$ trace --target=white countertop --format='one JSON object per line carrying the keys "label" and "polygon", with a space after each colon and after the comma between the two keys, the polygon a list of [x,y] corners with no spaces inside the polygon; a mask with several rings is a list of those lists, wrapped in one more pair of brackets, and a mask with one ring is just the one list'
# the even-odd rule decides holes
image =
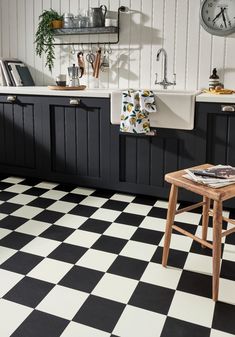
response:
{"label": "white countertop", "polygon": [[34,86],[26,87],[27,86],[19,87],[11,87],[3,86],[1,87],[0,88],[0,94],[31,95],[53,96],[57,96],[88,97],[94,97],[109,98],[113,90],[109,89],[98,89],[100,88],[95,89],[75,90],[52,90],[50,89],[46,86],[38,86],[32,87]]}
{"label": "white countertop", "polygon": [[202,93],[196,96],[196,102],[200,102],[217,103],[235,103],[235,94],[216,94]]}

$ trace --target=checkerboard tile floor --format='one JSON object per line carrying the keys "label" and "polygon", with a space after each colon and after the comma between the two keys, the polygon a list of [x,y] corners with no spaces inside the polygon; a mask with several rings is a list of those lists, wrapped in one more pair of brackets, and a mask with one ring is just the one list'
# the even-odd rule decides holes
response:
{"label": "checkerboard tile floor", "polygon": [[[186,336],[199,337],[226,337],[235,336],[235,236],[229,236],[223,244],[223,258],[221,268],[220,293],[219,301],[215,304],[211,299],[211,251],[202,248],[188,238],[176,233],[173,234],[168,268],[162,268],[161,261],[167,202],[148,197],[123,194],[112,191],[96,190],[69,185],[44,182],[34,179],[1,176],[0,183],[0,337],[7,337],[73,337],[77,336],[86,337],[182,337]],[[194,233],[201,233],[201,217],[198,211],[177,215],[176,222]],[[230,216],[235,217],[234,211],[230,211]],[[209,239],[211,236],[211,228],[209,228]],[[224,228],[231,225],[224,224]]]}

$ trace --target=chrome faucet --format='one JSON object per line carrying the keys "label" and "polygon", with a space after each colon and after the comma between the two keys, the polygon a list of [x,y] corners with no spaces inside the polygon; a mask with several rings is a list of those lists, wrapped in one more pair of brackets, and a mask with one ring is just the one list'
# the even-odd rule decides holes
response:
{"label": "chrome faucet", "polygon": [[158,84],[162,86],[163,86],[164,89],[167,89],[168,87],[169,86],[174,85],[172,86],[176,85],[176,75],[174,72],[173,77],[173,82],[169,82],[167,79],[167,54],[165,49],[164,48],[160,48],[157,53],[157,57],[156,60],[159,61],[161,52],[163,54],[163,58],[164,74],[163,80],[159,82],[157,80],[157,72],[156,74],[156,78],[155,82],[156,86]]}

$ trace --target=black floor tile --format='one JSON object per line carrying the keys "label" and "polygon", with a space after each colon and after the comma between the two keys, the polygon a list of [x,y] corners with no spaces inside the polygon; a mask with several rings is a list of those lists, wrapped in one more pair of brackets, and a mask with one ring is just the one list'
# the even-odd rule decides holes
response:
{"label": "black floor tile", "polygon": [[135,232],[131,238],[131,240],[132,240],[149,244],[158,245],[162,238],[164,234],[163,232],[156,231],[148,229],[142,228],[138,228]]}
{"label": "black floor tile", "polygon": [[167,215],[167,209],[163,208],[156,207],[152,207],[152,208],[148,214],[148,216],[155,217],[159,218],[166,219]]}
{"label": "black floor tile", "polygon": [[227,279],[229,279],[235,281],[235,265],[233,261],[223,260],[222,263],[221,268],[220,277]]}
{"label": "black floor tile", "polygon": [[41,232],[40,237],[43,237],[49,239],[60,241],[62,242],[63,241],[74,232],[74,229],[61,226],[52,225],[42,233]]}
{"label": "black floor tile", "polygon": [[[181,251],[173,249],[170,249],[169,254],[168,261],[167,265],[169,266],[178,268],[183,269],[184,266],[188,255],[188,252]],[[163,247],[158,247],[151,260],[151,262],[153,262],[161,264],[162,261]]]}
{"label": "black floor tile", "polygon": [[102,235],[94,244],[92,247],[94,249],[108,252],[112,253],[119,254],[128,241],[123,239],[108,236],[104,235]]}
{"label": "black floor tile", "polygon": [[115,221],[117,223],[126,224],[138,227],[144,219],[146,217],[139,215],[134,214],[130,213],[125,212],[121,213]]}
{"label": "black floor tile", "polygon": [[108,272],[114,274],[130,278],[139,280],[143,274],[148,264],[149,263],[141,260],[140,260],[122,256],[118,256],[116,260],[113,263],[108,270]]}
{"label": "black floor tile", "polygon": [[27,234],[16,232],[12,232],[6,236],[2,239],[0,241],[0,246],[2,246],[19,250],[20,249],[23,247],[35,237]]}
{"label": "black floor tile", "polygon": [[6,202],[0,205],[0,213],[10,214],[14,212],[18,209],[22,207],[22,205],[12,203],[8,202]]}
{"label": "black floor tile", "polygon": [[105,274],[102,272],[82,267],[76,266],[74,266],[64,277],[59,283],[61,285],[78,290],[85,292],[91,293],[92,291],[103,276]]}
{"label": "black floor tile", "polygon": [[34,186],[40,183],[41,183],[41,179],[32,177],[27,177],[27,178],[20,182],[19,184],[28,185],[30,186]]}
{"label": "black floor tile", "polygon": [[30,307],[35,308],[49,292],[55,285],[38,279],[32,278],[26,276],[11,289],[4,297],[4,299],[24,305]]}
{"label": "black floor tile", "polygon": [[141,196],[134,197],[136,198],[131,202],[145,205],[153,206],[157,201],[158,200],[154,197],[141,195]]}
{"label": "black floor tile", "polygon": [[4,182],[1,181],[0,184],[0,190],[4,190],[12,186],[13,185],[15,185],[10,183]]}
{"label": "black floor tile", "polygon": [[194,324],[184,321],[170,317],[167,317],[161,335],[161,337],[209,337],[210,335],[210,329],[199,325]]}
{"label": "black floor tile", "polygon": [[126,305],[116,302],[103,298],[91,295],[88,298],[75,316],[73,320],[79,323],[87,325],[92,327],[98,329],[111,333],[120,317]]}
{"label": "black floor tile", "polygon": [[183,270],[183,271],[180,278],[177,289],[184,292],[191,293],[195,295],[211,298],[212,296],[211,288],[212,282],[212,278],[210,275],[200,274],[202,273],[197,273],[185,270]]}
{"label": "black floor tile", "polygon": [[45,210],[43,211],[33,218],[35,220],[49,223],[53,224],[54,223],[65,214],[58,212],[49,210]]}
{"label": "black floor tile", "polygon": [[90,217],[98,208],[89,206],[82,205],[78,205],[76,206],[68,213],[72,214],[86,217]]}
{"label": "black floor tile", "polygon": [[69,323],[69,321],[37,310],[34,310],[10,337],[31,337],[29,336],[36,337],[59,337]]}
{"label": "black floor tile", "polygon": [[107,198],[109,199],[110,198],[116,193],[118,192],[111,190],[99,189],[97,190],[91,194],[93,196]]}
{"label": "black floor tile", "polygon": [[212,251],[211,249],[206,247],[204,249],[201,245],[201,244],[195,241],[193,241],[190,249],[190,252],[202,255],[208,256],[212,256]]}
{"label": "black floor tile", "polygon": [[5,217],[4,219],[0,220],[0,228],[4,228],[12,230],[14,230],[21,226],[21,225],[27,221],[27,219],[19,217],[8,215],[10,216]]}
{"label": "black floor tile", "polygon": [[54,190],[58,190],[66,192],[70,192],[76,188],[77,186],[78,185],[62,183],[58,185],[54,188]]}
{"label": "black floor tile", "polygon": [[28,205],[31,206],[37,207],[45,209],[51,205],[56,201],[51,199],[38,197],[38,198],[30,202]]}
{"label": "black floor tile", "polygon": [[59,200],[73,203],[75,203],[79,204],[80,202],[86,198],[86,196],[77,194],[69,193],[67,194],[62,198]]}
{"label": "black floor tile", "polygon": [[7,270],[17,273],[25,275],[29,273],[33,268],[43,260],[43,257],[27,253],[21,252],[19,251],[7,260],[1,265],[1,268]]}
{"label": "black floor tile", "polygon": [[102,208],[104,208],[113,210],[122,211],[127,207],[128,203],[126,202],[119,201],[113,200],[108,200],[103,206],[102,204]]}
{"label": "black floor tile", "polygon": [[5,191],[1,191],[0,194],[0,200],[2,201],[6,201],[12,198],[17,195],[16,193]]}
{"label": "black floor tile", "polygon": [[92,232],[103,234],[106,230],[111,224],[110,222],[96,219],[87,219],[79,228],[79,229]]}
{"label": "black floor tile", "polygon": [[35,187],[33,187],[29,189],[22,193],[25,194],[36,196],[40,196],[45,193],[48,192],[48,189],[46,189]]}
{"label": "black floor tile", "polygon": [[214,315],[213,319],[212,328],[219,330],[235,335],[235,318],[234,320],[235,314],[235,306],[233,305],[221,302],[216,302],[215,307]]}
{"label": "black floor tile", "polygon": [[142,282],[140,282],[137,286],[130,299],[128,304],[141,308],[162,314],[167,315],[175,292],[174,290]]}
{"label": "black floor tile", "polygon": [[75,264],[84,254],[87,250],[87,248],[82,247],[65,243],[63,243],[55,249],[48,257],[54,259],[70,263]]}
{"label": "black floor tile", "polygon": [[[181,222],[174,221],[174,224],[179,227],[191,233],[191,234],[195,235],[196,232],[198,227],[195,225],[185,223]],[[177,231],[173,229],[173,233],[179,235],[184,235]]]}

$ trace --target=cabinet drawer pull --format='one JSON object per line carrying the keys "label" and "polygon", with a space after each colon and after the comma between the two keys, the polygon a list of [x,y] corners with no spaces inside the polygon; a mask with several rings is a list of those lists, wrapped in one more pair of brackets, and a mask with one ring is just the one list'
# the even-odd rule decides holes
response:
{"label": "cabinet drawer pull", "polygon": [[8,96],[7,98],[7,102],[12,103],[14,103],[16,101],[17,97],[15,96]]}
{"label": "cabinet drawer pull", "polygon": [[71,98],[69,102],[70,104],[71,105],[79,105],[80,103],[80,99],[78,99],[72,98],[72,100]]}
{"label": "cabinet drawer pull", "polygon": [[221,105],[221,110],[225,112],[227,111],[228,112],[234,112],[235,110],[235,105]]}

